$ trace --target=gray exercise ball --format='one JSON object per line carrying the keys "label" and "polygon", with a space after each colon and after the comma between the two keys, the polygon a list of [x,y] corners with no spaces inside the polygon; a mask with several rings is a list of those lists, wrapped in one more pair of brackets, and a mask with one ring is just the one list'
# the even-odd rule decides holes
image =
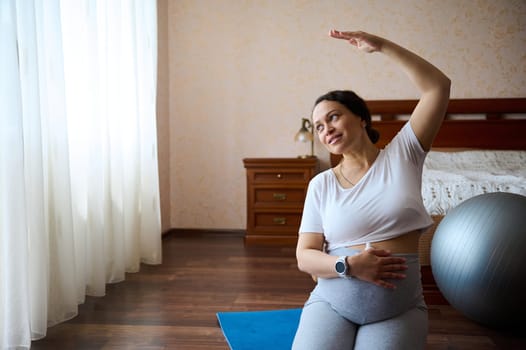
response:
{"label": "gray exercise ball", "polygon": [[449,303],[467,317],[479,323],[498,328],[521,326],[526,323],[526,303],[524,298],[526,294],[526,196],[503,192],[478,195],[466,200],[450,211],[438,225],[431,243],[431,268],[438,288]]}

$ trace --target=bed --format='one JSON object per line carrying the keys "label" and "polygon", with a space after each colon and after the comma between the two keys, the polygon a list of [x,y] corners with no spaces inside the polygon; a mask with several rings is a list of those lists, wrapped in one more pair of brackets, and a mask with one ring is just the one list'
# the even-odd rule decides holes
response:
{"label": "bed", "polygon": [[[433,227],[421,237],[419,248],[424,294],[427,304],[447,304],[436,285],[431,272],[429,252],[433,234],[440,221],[449,210],[468,198],[483,193],[501,191],[526,195],[526,98],[488,98],[486,99],[452,99],[449,104],[444,122],[426,159],[423,176],[422,191],[424,203],[434,222]],[[417,100],[372,100],[366,102],[373,117],[373,127],[380,132],[378,146],[383,148],[401,128],[416,105]],[[336,166],[342,157],[331,154],[330,159],[331,166]]]}

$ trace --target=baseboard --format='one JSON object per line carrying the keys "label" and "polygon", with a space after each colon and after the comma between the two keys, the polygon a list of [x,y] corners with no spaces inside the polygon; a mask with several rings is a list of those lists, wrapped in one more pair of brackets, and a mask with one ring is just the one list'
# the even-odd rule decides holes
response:
{"label": "baseboard", "polygon": [[176,235],[180,236],[187,235],[196,236],[200,236],[217,235],[226,236],[245,237],[247,231],[240,229],[209,229],[187,228],[172,228],[162,233],[164,237],[170,235]]}

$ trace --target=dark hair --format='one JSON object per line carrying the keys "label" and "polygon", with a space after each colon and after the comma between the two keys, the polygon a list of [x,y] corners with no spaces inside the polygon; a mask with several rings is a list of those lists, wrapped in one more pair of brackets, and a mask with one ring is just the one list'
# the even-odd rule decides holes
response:
{"label": "dark hair", "polygon": [[321,102],[326,100],[329,101],[334,101],[339,103],[346,107],[350,111],[354,114],[358,116],[366,122],[366,131],[369,137],[373,144],[377,142],[380,136],[379,132],[371,127],[371,116],[368,108],[364,100],[355,93],[355,92],[348,90],[334,90],[336,91],[331,91],[317,98],[315,102],[315,106]]}

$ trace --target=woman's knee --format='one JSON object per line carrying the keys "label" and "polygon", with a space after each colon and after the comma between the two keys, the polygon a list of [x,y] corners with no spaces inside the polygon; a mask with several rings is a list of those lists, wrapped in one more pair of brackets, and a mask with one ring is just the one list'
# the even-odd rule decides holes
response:
{"label": "woman's knee", "polygon": [[353,345],[356,332],[356,325],[344,318],[334,311],[328,303],[319,301],[307,304],[303,309],[298,328],[294,340],[292,350],[306,350],[311,349],[315,350],[324,349],[351,349]]}
{"label": "woman's knee", "polygon": [[428,318],[427,309],[416,307],[399,316],[379,322],[369,324],[359,327],[356,336],[355,350],[380,349],[391,349],[395,350],[402,349],[425,349],[428,331]]}

